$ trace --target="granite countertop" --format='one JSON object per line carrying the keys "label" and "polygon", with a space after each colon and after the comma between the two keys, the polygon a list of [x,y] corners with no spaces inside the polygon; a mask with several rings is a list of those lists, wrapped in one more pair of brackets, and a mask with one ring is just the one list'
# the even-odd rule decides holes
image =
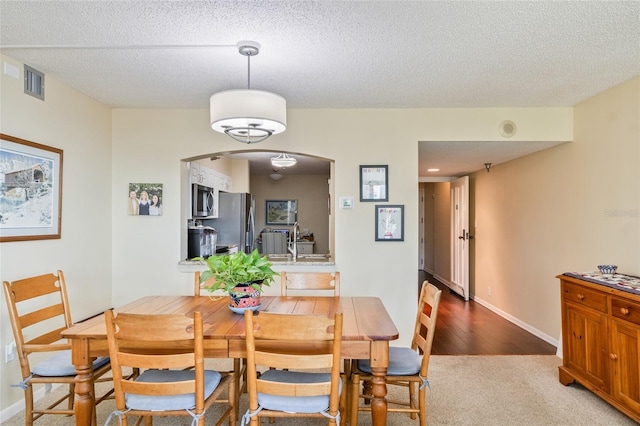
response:
{"label": "granite countertop", "polygon": [[[288,270],[305,270],[309,269],[319,270],[328,268],[334,271],[335,265],[334,258],[328,255],[324,256],[322,255],[314,254],[312,255],[304,255],[294,261],[290,256],[282,255],[270,255],[269,259],[273,265],[273,269],[277,271],[283,270],[283,266]],[[192,260],[186,259],[179,261],[178,265],[181,272],[193,272],[205,270],[207,267],[206,261],[202,260]]]}

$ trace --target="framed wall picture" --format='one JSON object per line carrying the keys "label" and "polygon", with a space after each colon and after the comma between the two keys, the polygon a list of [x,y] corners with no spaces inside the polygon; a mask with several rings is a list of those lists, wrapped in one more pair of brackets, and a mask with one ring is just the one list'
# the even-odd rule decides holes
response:
{"label": "framed wall picture", "polygon": [[388,201],[388,165],[360,165],[360,201]]}
{"label": "framed wall picture", "polygon": [[128,209],[129,215],[142,216],[161,216],[163,209],[163,184],[159,183],[129,183],[128,192]]}
{"label": "framed wall picture", "polygon": [[375,205],[375,241],[404,241],[404,205]]}
{"label": "framed wall picture", "polygon": [[297,200],[266,200],[266,225],[293,225],[297,220]]}
{"label": "framed wall picture", "polygon": [[0,242],[4,242],[61,238],[62,185],[63,150],[59,149],[4,134],[0,134],[0,192]]}

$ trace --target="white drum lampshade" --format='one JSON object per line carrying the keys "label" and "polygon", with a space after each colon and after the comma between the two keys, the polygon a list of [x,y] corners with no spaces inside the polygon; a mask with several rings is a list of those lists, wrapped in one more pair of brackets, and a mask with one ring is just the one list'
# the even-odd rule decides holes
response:
{"label": "white drum lampshade", "polygon": [[212,129],[221,133],[225,133],[240,142],[249,144],[260,142],[272,135],[281,133],[286,130],[286,101],[282,96],[266,91],[246,89],[236,89],[216,93],[210,97],[210,121]]}

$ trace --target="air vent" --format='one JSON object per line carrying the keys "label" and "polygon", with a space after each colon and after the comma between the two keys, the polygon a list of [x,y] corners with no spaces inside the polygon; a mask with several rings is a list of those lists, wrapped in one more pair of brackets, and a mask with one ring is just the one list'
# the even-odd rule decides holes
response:
{"label": "air vent", "polygon": [[44,101],[44,81],[45,77],[43,73],[26,65],[24,67],[24,93],[32,96]]}

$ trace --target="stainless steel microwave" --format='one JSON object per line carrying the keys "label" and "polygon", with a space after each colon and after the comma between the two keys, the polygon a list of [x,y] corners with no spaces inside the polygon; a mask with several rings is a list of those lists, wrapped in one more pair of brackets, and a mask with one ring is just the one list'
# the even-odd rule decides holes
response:
{"label": "stainless steel microwave", "polygon": [[216,214],[215,207],[214,189],[198,184],[192,184],[192,214],[193,218],[201,218],[215,216]]}

